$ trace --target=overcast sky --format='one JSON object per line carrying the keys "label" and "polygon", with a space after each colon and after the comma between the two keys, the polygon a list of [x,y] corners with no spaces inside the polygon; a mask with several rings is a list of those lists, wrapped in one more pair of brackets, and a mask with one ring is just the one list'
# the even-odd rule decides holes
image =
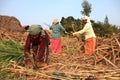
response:
{"label": "overcast sky", "polygon": [[[68,18],[66,17],[71,16],[73,16],[76,20],[77,18],[81,19],[82,17],[81,13],[79,12],[83,10],[83,9],[81,5],[83,1],[84,0],[0,0],[0,15],[4,15],[13,16],[17,18],[21,23],[23,25],[40,24],[45,28],[49,28],[43,24],[46,23],[51,24],[54,18],[58,18],[60,21],[62,17]],[[90,18],[96,22],[99,21],[104,22],[105,16],[107,16],[110,24],[120,26],[120,0],[88,0],[88,1],[92,6],[92,12],[90,14]]]}

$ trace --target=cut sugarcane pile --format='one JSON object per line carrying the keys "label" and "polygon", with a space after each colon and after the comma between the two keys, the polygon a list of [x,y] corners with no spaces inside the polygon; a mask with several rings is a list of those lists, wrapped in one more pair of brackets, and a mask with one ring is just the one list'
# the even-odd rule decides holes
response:
{"label": "cut sugarcane pile", "polygon": [[27,69],[24,67],[17,65],[17,63],[13,62],[10,63],[11,66],[2,70],[11,72],[11,75],[14,76],[18,76],[17,79],[21,79],[36,80],[34,79],[41,80],[81,80],[103,80],[101,79],[108,80],[119,80],[120,78],[120,57],[120,40],[119,35],[116,36],[111,37],[113,38],[97,38],[97,47],[95,53],[91,57],[87,57],[83,55],[83,49],[81,49],[83,46],[83,41],[82,43],[80,39],[78,42],[75,38],[62,38],[63,42],[63,53],[60,55],[54,55],[50,53],[50,61],[49,65],[36,70],[32,69]]}
{"label": "cut sugarcane pile", "polygon": [[35,80],[35,79],[39,80],[43,79],[41,80],[75,80],[73,79],[77,80],[81,80],[79,79],[86,80],[99,80],[103,79],[108,80],[119,80],[120,78],[120,69],[110,69],[106,67],[106,68],[103,66],[95,66],[87,64],[66,64],[58,63],[54,63],[42,68],[35,70],[31,69],[27,69],[24,67],[17,65],[16,62],[12,61],[11,60],[11,64],[10,62],[11,67],[2,69],[5,71],[11,72],[11,75],[9,76],[19,76],[15,79],[22,79]]}

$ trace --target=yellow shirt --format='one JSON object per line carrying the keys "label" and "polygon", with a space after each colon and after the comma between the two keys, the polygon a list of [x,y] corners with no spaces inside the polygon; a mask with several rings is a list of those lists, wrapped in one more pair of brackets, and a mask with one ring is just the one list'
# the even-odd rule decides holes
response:
{"label": "yellow shirt", "polygon": [[92,27],[91,23],[86,23],[83,29],[77,32],[73,33],[74,34],[84,34],[85,35],[85,39],[92,38],[92,37],[96,38],[96,36]]}

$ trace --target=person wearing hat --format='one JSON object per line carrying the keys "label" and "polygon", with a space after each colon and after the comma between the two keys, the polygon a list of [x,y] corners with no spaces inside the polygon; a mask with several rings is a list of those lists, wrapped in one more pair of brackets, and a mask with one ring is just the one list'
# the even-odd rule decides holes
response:
{"label": "person wearing hat", "polygon": [[[45,53],[46,45],[50,44],[49,36],[48,36],[47,32],[45,32],[41,26],[42,25],[36,25],[38,24],[33,25],[29,26],[30,25],[24,26],[24,29],[30,34],[28,34],[24,48],[25,63],[25,66],[29,68],[38,68],[42,66],[42,63],[44,63],[45,55]],[[31,55],[32,53],[33,63],[32,60],[30,55]]]}
{"label": "person wearing hat", "polygon": [[58,19],[54,19],[52,23],[52,26],[50,26],[50,30],[52,31],[52,35],[51,46],[51,50],[53,54],[61,54],[61,49],[62,51],[61,44],[61,31],[67,33],[65,29],[61,24],[60,26]]}
{"label": "person wearing hat", "polygon": [[82,19],[83,25],[84,23],[84,28],[81,30],[77,32],[75,32],[74,31],[73,36],[76,36],[78,34],[84,34],[85,36],[85,46],[84,44],[85,50],[85,54],[89,56],[93,54],[95,50],[96,44],[96,36],[94,32],[93,28],[91,24],[90,19],[88,16],[84,16]]}

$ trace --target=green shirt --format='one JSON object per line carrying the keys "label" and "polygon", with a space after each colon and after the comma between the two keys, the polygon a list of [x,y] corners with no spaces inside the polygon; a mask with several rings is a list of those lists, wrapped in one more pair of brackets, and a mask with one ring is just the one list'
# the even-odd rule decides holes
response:
{"label": "green shirt", "polygon": [[60,38],[61,36],[60,32],[63,31],[65,31],[65,29],[62,25],[58,24],[56,24],[51,26],[50,25],[50,30],[52,30],[52,38]]}

